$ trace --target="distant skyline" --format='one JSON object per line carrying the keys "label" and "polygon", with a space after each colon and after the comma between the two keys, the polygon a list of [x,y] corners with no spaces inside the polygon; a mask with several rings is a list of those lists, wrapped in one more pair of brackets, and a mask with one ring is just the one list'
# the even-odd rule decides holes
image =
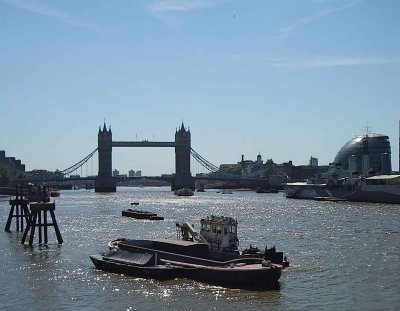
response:
{"label": "distant skyline", "polygon": [[[332,162],[339,149],[354,136],[365,134],[367,124],[371,132],[389,135],[391,144],[393,170],[399,170],[400,66],[400,2],[396,0],[253,0],[144,0],[109,2],[96,1],[0,0],[0,124],[0,150],[5,150],[7,155],[22,160],[28,170],[37,169],[62,170],[79,161],[97,147],[97,131],[104,121],[111,126],[114,140],[125,141],[144,140],[173,141],[176,128],[183,122],[192,132],[192,148],[215,165],[239,162],[243,153],[246,159],[255,160],[258,154],[277,163],[292,161],[294,165],[307,164],[311,156],[318,158],[320,166]],[[129,170],[142,170],[142,175],[157,175],[174,172],[174,149],[113,148],[113,168],[126,175]],[[96,163],[89,163],[89,171],[98,169]],[[194,166],[192,172],[202,171]]]}

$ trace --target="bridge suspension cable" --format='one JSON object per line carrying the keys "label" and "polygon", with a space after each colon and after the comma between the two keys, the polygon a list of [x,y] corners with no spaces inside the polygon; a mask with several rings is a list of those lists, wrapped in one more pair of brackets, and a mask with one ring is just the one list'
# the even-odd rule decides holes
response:
{"label": "bridge suspension cable", "polygon": [[82,167],[88,160],[92,158],[95,153],[96,151],[97,153],[98,148],[97,148],[93,151],[83,159],[73,165],[62,171],[60,172],[64,175],[68,175],[73,172]]}
{"label": "bridge suspension cable", "polygon": [[191,149],[191,154],[203,167],[212,172],[215,172],[219,170],[219,168],[204,158],[199,154],[192,148]]}

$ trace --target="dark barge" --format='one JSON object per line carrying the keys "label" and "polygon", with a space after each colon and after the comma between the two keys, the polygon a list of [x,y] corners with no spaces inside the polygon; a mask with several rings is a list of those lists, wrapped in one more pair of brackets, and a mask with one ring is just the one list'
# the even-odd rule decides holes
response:
{"label": "dark barge", "polygon": [[201,220],[201,229],[198,233],[190,223],[176,223],[177,240],[162,239],[154,240],[119,239],[109,242],[110,253],[90,256],[97,269],[139,277],[163,280],[171,278],[186,278],[222,287],[255,290],[273,289],[279,287],[279,279],[283,269],[289,265],[283,256],[283,252],[277,252],[274,247],[263,252],[257,248],[251,247],[241,253],[238,251],[237,226],[237,219],[212,215]]}
{"label": "dark barge", "polygon": [[[97,269],[139,277],[156,279],[161,280],[179,278],[185,278],[227,288],[236,288],[252,290],[262,290],[275,288],[279,285],[278,281],[281,275],[282,265],[276,264],[259,257],[242,257],[229,254],[210,252],[207,244],[187,241],[169,240],[120,240],[114,242],[112,250],[108,254],[89,256]],[[137,258],[147,258],[141,260]]]}

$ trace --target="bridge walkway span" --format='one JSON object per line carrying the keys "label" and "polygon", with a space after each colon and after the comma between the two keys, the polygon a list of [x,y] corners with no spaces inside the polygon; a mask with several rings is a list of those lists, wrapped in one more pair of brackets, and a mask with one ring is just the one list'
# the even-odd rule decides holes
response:
{"label": "bridge walkway span", "polygon": [[112,143],[112,147],[175,147],[177,143],[173,142],[159,142],[149,141],[133,142],[113,141]]}

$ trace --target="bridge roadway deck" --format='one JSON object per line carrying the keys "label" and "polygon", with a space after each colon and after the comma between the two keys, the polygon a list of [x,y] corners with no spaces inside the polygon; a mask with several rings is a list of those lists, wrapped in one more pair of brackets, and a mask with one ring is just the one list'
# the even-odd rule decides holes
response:
{"label": "bridge roadway deck", "polygon": [[177,143],[173,142],[168,142],[142,141],[141,142],[137,141],[131,142],[113,141],[112,143],[112,147],[175,147]]}
{"label": "bridge roadway deck", "polygon": [[[21,183],[26,183],[30,182],[34,183],[47,182],[68,182],[90,180],[95,180],[98,176],[90,176],[88,177],[81,177],[67,178],[61,179],[57,178],[37,179],[39,178],[31,179],[17,180],[14,182]],[[214,181],[267,181],[269,178],[262,179],[264,178],[245,178],[214,176],[210,177],[200,176],[193,176],[193,180]],[[160,176],[144,176],[126,177],[118,176],[113,178],[117,180],[117,182],[130,180],[141,179],[147,179],[168,181],[172,181],[174,177],[173,175],[164,175]]]}
{"label": "bridge roadway deck", "polygon": [[[227,177],[220,177],[214,176],[210,177],[200,176],[194,176],[192,177],[194,180],[211,181],[248,181],[252,182],[261,181],[267,181],[270,179],[266,178],[249,178]],[[145,179],[160,180],[169,181],[173,180],[174,176],[172,175],[165,175],[161,176],[155,176],[125,177],[120,176],[114,177],[117,181],[122,181],[140,179]]]}

